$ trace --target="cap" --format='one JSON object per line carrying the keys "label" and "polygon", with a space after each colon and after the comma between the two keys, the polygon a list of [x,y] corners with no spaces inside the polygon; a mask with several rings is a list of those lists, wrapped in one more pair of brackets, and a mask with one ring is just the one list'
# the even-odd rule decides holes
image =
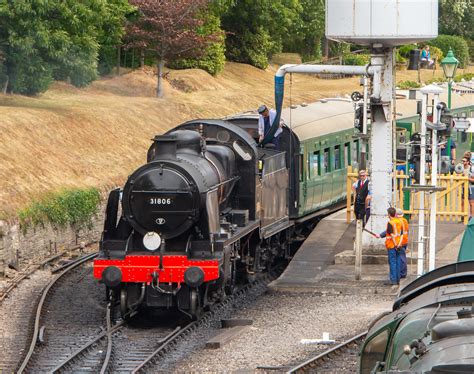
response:
{"label": "cap", "polygon": [[267,106],[265,105],[261,105],[258,109],[258,113],[260,114],[264,113],[267,109]]}
{"label": "cap", "polygon": [[403,216],[404,214],[402,209],[398,208],[396,210],[396,214],[399,216]]}

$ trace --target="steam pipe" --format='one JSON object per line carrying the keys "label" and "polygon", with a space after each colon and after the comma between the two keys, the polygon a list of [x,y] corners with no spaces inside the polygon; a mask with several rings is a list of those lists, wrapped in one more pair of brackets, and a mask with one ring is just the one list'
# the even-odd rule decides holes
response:
{"label": "steam pipe", "polygon": [[275,75],[275,107],[277,114],[273,122],[269,131],[265,136],[261,143],[263,146],[272,140],[279,126],[283,104],[285,74],[290,73],[317,74],[326,73],[371,76],[381,72],[381,66],[374,67],[370,65],[362,66],[357,66],[347,65],[343,66],[339,65],[333,65],[289,64],[281,66]]}

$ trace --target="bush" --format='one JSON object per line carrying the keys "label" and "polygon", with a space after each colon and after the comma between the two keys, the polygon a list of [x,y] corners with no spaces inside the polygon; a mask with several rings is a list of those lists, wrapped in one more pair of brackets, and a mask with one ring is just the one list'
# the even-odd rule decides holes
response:
{"label": "bush", "polygon": [[260,69],[266,69],[268,65],[268,59],[274,49],[274,43],[271,37],[264,28],[260,27],[255,34],[248,31],[245,31],[243,35],[236,36],[234,35],[228,35],[226,39],[226,53],[229,60],[239,62],[248,63]]}
{"label": "bush", "polygon": [[24,231],[28,227],[34,227],[38,225],[43,225],[48,222],[55,227],[63,227],[70,225],[76,229],[89,225],[93,216],[97,213],[100,200],[100,195],[98,190],[94,188],[90,188],[85,190],[77,189],[64,190],[57,193],[51,194],[38,201],[34,201],[27,207],[18,212],[21,227]]}
{"label": "bush", "polygon": [[435,77],[426,81],[425,84],[429,85],[430,84],[435,83],[439,83],[446,82],[446,78],[443,76],[438,76],[440,77]]}
{"label": "bush", "polygon": [[462,38],[457,36],[447,35],[439,35],[437,38],[430,41],[428,45],[441,49],[444,55],[447,55],[449,49],[452,49],[455,56],[459,61],[459,67],[464,68],[468,64],[469,60],[469,50],[467,42]]}
{"label": "bush", "polygon": [[474,40],[472,39],[467,39],[466,41],[468,45],[470,60],[472,62],[474,62]]}
{"label": "bush", "polygon": [[362,66],[368,64],[370,59],[370,55],[366,54],[357,54],[345,53],[343,56],[343,65],[357,65]]}
{"label": "bush", "polygon": [[398,52],[401,57],[405,58],[409,58],[410,54],[410,51],[414,49],[420,49],[414,44],[406,44],[408,45],[403,45],[398,48]]}
{"label": "bush", "polygon": [[467,73],[460,75],[456,75],[456,77],[454,79],[455,82],[460,82],[464,79],[465,81],[469,81],[473,79],[474,77],[474,73]]}
{"label": "bush", "polygon": [[443,51],[439,48],[435,46],[430,46],[430,55],[432,59],[436,59],[436,62],[438,63],[442,62],[441,61],[444,57]]}
{"label": "bush", "polygon": [[419,88],[420,86],[421,85],[417,82],[413,81],[402,81],[398,83],[397,86],[400,89],[406,89]]}

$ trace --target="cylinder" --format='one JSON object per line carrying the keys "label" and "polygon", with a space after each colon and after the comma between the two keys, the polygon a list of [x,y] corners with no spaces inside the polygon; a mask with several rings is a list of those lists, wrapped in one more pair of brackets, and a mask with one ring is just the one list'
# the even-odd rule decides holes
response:
{"label": "cylinder", "polygon": [[420,51],[421,50],[415,49],[411,50],[410,51],[409,58],[409,62],[407,70],[417,70],[419,69]]}

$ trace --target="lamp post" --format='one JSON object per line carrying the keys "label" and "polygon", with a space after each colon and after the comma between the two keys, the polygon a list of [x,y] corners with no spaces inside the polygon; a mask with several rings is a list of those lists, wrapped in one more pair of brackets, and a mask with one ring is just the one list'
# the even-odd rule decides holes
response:
{"label": "lamp post", "polygon": [[445,77],[448,79],[448,109],[451,109],[451,96],[452,84],[459,62],[455,57],[451,49],[449,49],[447,56],[441,61],[441,65],[443,69]]}
{"label": "lamp post", "polygon": [[[447,105],[449,110],[451,110],[451,101],[452,83],[456,73],[457,68],[459,61],[455,57],[451,49],[449,49],[447,56],[441,61],[441,65],[443,69],[444,74],[448,81],[448,101]],[[449,136],[446,147],[446,151],[451,161],[451,142],[452,144],[451,136]],[[453,164],[456,161],[452,160]]]}

